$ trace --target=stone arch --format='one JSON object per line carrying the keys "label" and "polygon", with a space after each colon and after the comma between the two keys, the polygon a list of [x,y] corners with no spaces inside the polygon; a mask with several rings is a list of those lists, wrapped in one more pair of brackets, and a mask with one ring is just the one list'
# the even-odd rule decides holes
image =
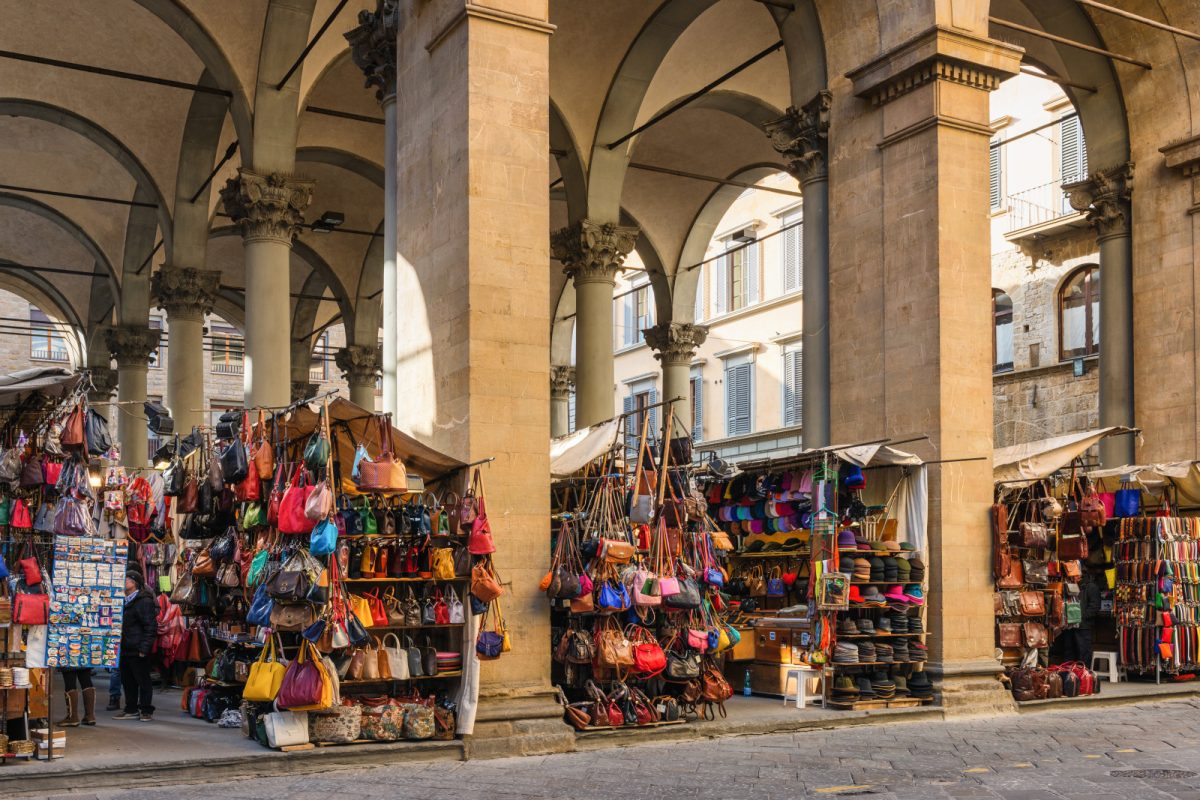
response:
{"label": "stone arch", "polygon": [[794,10],[790,12],[776,7],[767,7],[779,27],[787,60],[792,100],[794,105],[799,106],[810,101],[818,92],[828,87],[826,50],[822,26],[813,0],[797,0],[793,4]]}
{"label": "stone arch", "polygon": [[[57,226],[79,243],[104,270],[109,281],[114,297],[120,297],[119,279],[113,265],[94,239],[76,223],[57,209],[42,202],[23,195],[0,191],[0,206],[19,209],[44,218]],[[88,275],[82,271],[80,275]]]}
{"label": "stone arch", "polygon": [[347,327],[347,344],[373,345],[377,342],[382,321],[382,290],[384,251],[383,222],[381,221],[363,259],[354,303],[355,313],[353,327]]}
{"label": "stone arch", "polygon": [[[210,223],[209,212],[212,183],[208,184],[192,203],[192,196],[212,171],[227,112],[226,103],[222,97],[197,91],[193,95],[184,129],[178,161],[174,210],[174,237],[168,263],[182,267],[198,267],[204,264]],[[212,75],[207,69],[198,81],[202,85],[217,85]]]}
{"label": "stone arch", "polygon": [[375,184],[382,190],[384,186],[385,177],[384,170],[382,166],[355,153],[331,147],[308,146],[297,149],[296,156],[297,163],[319,163],[338,167],[355,174]]}
{"label": "stone arch", "polygon": [[[1118,166],[1130,159],[1129,129],[1122,91],[1112,62],[1105,57],[993,25],[989,34],[995,38],[1016,44],[1026,49],[1023,61],[1036,66],[1048,75],[1097,88],[1094,93],[1063,85],[1062,89],[1078,113],[1085,133],[1089,168],[1093,172]],[[993,15],[1103,49],[1107,46],[1083,8],[1074,3],[1056,4],[1051,11],[1044,4],[1025,0],[993,0]]]}
{"label": "stone arch", "polygon": [[[20,297],[60,320],[53,325],[66,339],[72,363],[77,366],[85,362],[87,350],[86,333],[87,329],[77,311],[51,281],[27,270],[0,269],[0,288]],[[0,258],[0,266],[13,264]]]}
{"label": "stone arch", "polygon": [[258,81],[254,103],[254,149],[251,158],[243,158],[243,164],[261,173],[279,173],[290,174],[294,171],[299,120],[299,90],[303,67],[296,69],[282,89],[275,91],[275,84],[291,66],[307,43],[316,0],[269,0],[259,54]]}
{"label": "stone arch", "polygon": [[133,0],[138,4],[158,17],[184,41],[202,62],[219,87],[230,92],[229,109],[245,163],[253,163],[253,116],[247,95],[231,63],[220,46],[180,0]]}
{"label": "stone arch", "polygon": [[[702,269],[688,269],[704,260],[708,246],[718,225],[732,204],[744,190],[738,186],[721,185],[713,191],[693,220],[676,266],[672,284],[673,322],[695,322],[695,298]],[[772,174],[783,171],[780,165],[756,165],[738,171],[727,177],[753,182],[757,182]]]}
{"label": "stone arch", "polygon": [[573,224],[586,217],[587,207],[587,177],[574,137],[565,118],[553,100],[550,102],[549,129],[550,145],[560,173],[568,210],[568,222]]}
{"label": "stone arch", "polygon": [[0,98],[0,115],[30,117],[63,127],[88,139],[105,151],[127,170],[140,187],[157,206],[156,211],[159,226],[168,252],[172,246],[172,223],[169,205],[147,169],[127,146],[105,129],[75,112],[53,105],[37,101],[12,98]]}
{"label": "stone arch", "polygon": [[234,327],[244,336],[245,332],[245,316],[244,295],[230,289],[219,289],[217,296],[214,300],[213,312]]}
{"label": "stone arch", "polygon": [[[306,297],[302,297],[297,300],[292,320],[292,337],[294,342],[304,338],[311,339],[315,329],[315,322],[321,301]],[[314,295],[321,294],[326,288],[325,284],[318,272],[314,269],[307,277],[302,285],[300,292],[305,295]]]}

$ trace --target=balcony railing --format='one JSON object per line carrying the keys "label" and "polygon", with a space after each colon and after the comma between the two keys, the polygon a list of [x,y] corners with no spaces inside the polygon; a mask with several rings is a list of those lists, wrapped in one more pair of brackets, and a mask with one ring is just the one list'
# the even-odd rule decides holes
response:
{"label": "balcony railing", "polygon": [[1062,190],[1061,182],[1056,181],[1009,194],[1003,199],[1007,213],[1007,233],[1047,222],[1063,217],[1073,215],[1077,212],[1072,208]]}
{"label": "balcony railing", "polygon": [[239,375],[244,373],[244,364],[240,361],[235,362],[213,362],[211,372],[218,374],[224,374]]}
{"label": "balcony railing", "polygon": [[53,349],[44,349],[36,348],[31,350],[31,359],[41,361],[65,362],[69,360],[69,356],[67,350]]}

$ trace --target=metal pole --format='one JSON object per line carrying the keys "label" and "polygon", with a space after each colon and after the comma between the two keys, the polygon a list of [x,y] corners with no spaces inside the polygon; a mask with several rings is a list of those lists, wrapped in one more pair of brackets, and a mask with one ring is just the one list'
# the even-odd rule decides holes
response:
{"label": "metal pole", "polygon": [[133,207],[158,208],[158,204],[154,203],[93,195],[58,191],[5,184],[0,184],[0,190],[9,190],[37,194],[121,205]]}
{"label": "metal pole", "polygon": [[1154,28],[1195,40],[1200,42],[1200,34],[1157,21],[1128,11],[1103,4],[1094,0],[1075,0],[1082,5],[1111,13]]}
{"label": "metal pole", "polygon": [[1150,71],[1153,67],[1150,63],[1104,49],[1052,34],[1030,27],[1005,20],[989,15],[989,21],[996,25],[1025,33],[1040,38],[1058,43],[1134,65]]}
{"label": "metal pole", "polygon": [[725,179],[674,169],[633,162],[627,166],[634,169],[719,184],[757,190],[794,197],[803,197],[802,192],[773,187],[758,185],[750,182],[729,178]]}
{"label": "metal pole", "polygon": [[227,149],[223,157],[210,174],[190,198],[189,203],[195,203],[199,196],[228,161],[233,157],[237,150],[239,145],[239,141],[235,139]]}
{"label": "metal pole", "polygon": [[1078,83],[1023,67],[1020,70],[1022,74],[1028,75],[1044,79],[1057,84],[1086,91],[1093,94],[1098,91],[1096,87]]}
{"label": "metal pole", "polygon": [[337,16],[347,4],[348,0],[341,0],[327,18],[314,36],[307,44],[291,67],[275,87],[275,91],[280,91],[294,73],[300,66]]}
{"label": "metal pole", "polygon": [[380,125],[385,125],[385,120],[381,118],[377,118],[359,114],[320,107],[309,106],[305,108],[306,112],[340,118]]}
{"label": "metal pole", "polygon": [[4,58],[110,77],[136,81],[157,85],[217,95],[230,98],[233,93],[227,90],[196,84],[99,67],[5,50],[0,50],[0,58]]}

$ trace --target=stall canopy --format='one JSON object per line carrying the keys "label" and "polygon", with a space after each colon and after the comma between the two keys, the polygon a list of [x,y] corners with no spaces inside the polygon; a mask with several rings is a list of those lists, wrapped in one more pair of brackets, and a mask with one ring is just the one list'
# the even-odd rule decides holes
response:
{"label": "stall canopy", "polygon": [[[380,453],[380,433],[376,415],[343,398],[336,398],[329,403],[330,426],[337,449],[335,455],[347,471],[353,462],[355,450],[359,443],[364,444],[373,457]],[[430,481],[465,467],[465,463],[439,452],[392,426],[392,443],[395,455],[403,461],[407,471]],[[301,406],[289,414],[285,421],[280,422],[276,436],[293,441],[306,438],[315,430],[319,420],[319,406]]]}
{"label": "stall canopy", "polygon": [[1200,506],[1200,463],[1193,461],[1176,462],[1142,465],[1128,465],[1117,468],[1092,471],[1088,473],[1089,478],[1096,480],[1128,480],[1140,485],[1146,490],[1157,490],[1169,483],[1176,489],[1178,503],[1182,506],[1193,507]]}
{"label": "stall canopy", "polygon": [[1114,435],[1134,433],[1134,429],[1121,426],[1111,426],[1083,432],[1063,435],[1027,443],[996,449],[993,456],[994,480],[998,483],[1013,483],[1044,479],[1073,461],[1102,439]]}
{"label": "stall canopy", "polygon": [[620,417],[591,426],[552,440],[550,445],[551,475],[555,478],[561,478],[573,475],[594,460],[608,453],[616,443],[620,427]]}
{"label": "stall canopy", "polygon": [[45,367],[28,369],[0,376],[0,406],[11,411],[35,392],[49,399],[56,399],[70,392],[83,377],[60,367]]}

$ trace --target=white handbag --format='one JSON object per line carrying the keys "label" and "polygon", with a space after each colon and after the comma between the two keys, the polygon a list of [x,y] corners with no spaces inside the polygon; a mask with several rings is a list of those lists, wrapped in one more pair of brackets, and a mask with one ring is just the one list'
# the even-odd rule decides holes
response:
{"label": "white handbag", "polygon": [[383,639],[383,647],[387,657],[391,675],[394,680],[407,680],[411,678],[409,667],[407,652],[406,648],[402,647],[399,638],[393,633],[389,633]]}
{"label": "white handbag", "polygon": [[462,624],[465,620],[463,603],[459,598],[452,586],[447,586],[448,596],[446,600],[448,608],[448,619],[451,624]]}
{"label": "white handbag", "polygon": [[309,739],[308,712],[279,711],[265,715],[264,724],[270,747],[276,748],[307,743]]}

